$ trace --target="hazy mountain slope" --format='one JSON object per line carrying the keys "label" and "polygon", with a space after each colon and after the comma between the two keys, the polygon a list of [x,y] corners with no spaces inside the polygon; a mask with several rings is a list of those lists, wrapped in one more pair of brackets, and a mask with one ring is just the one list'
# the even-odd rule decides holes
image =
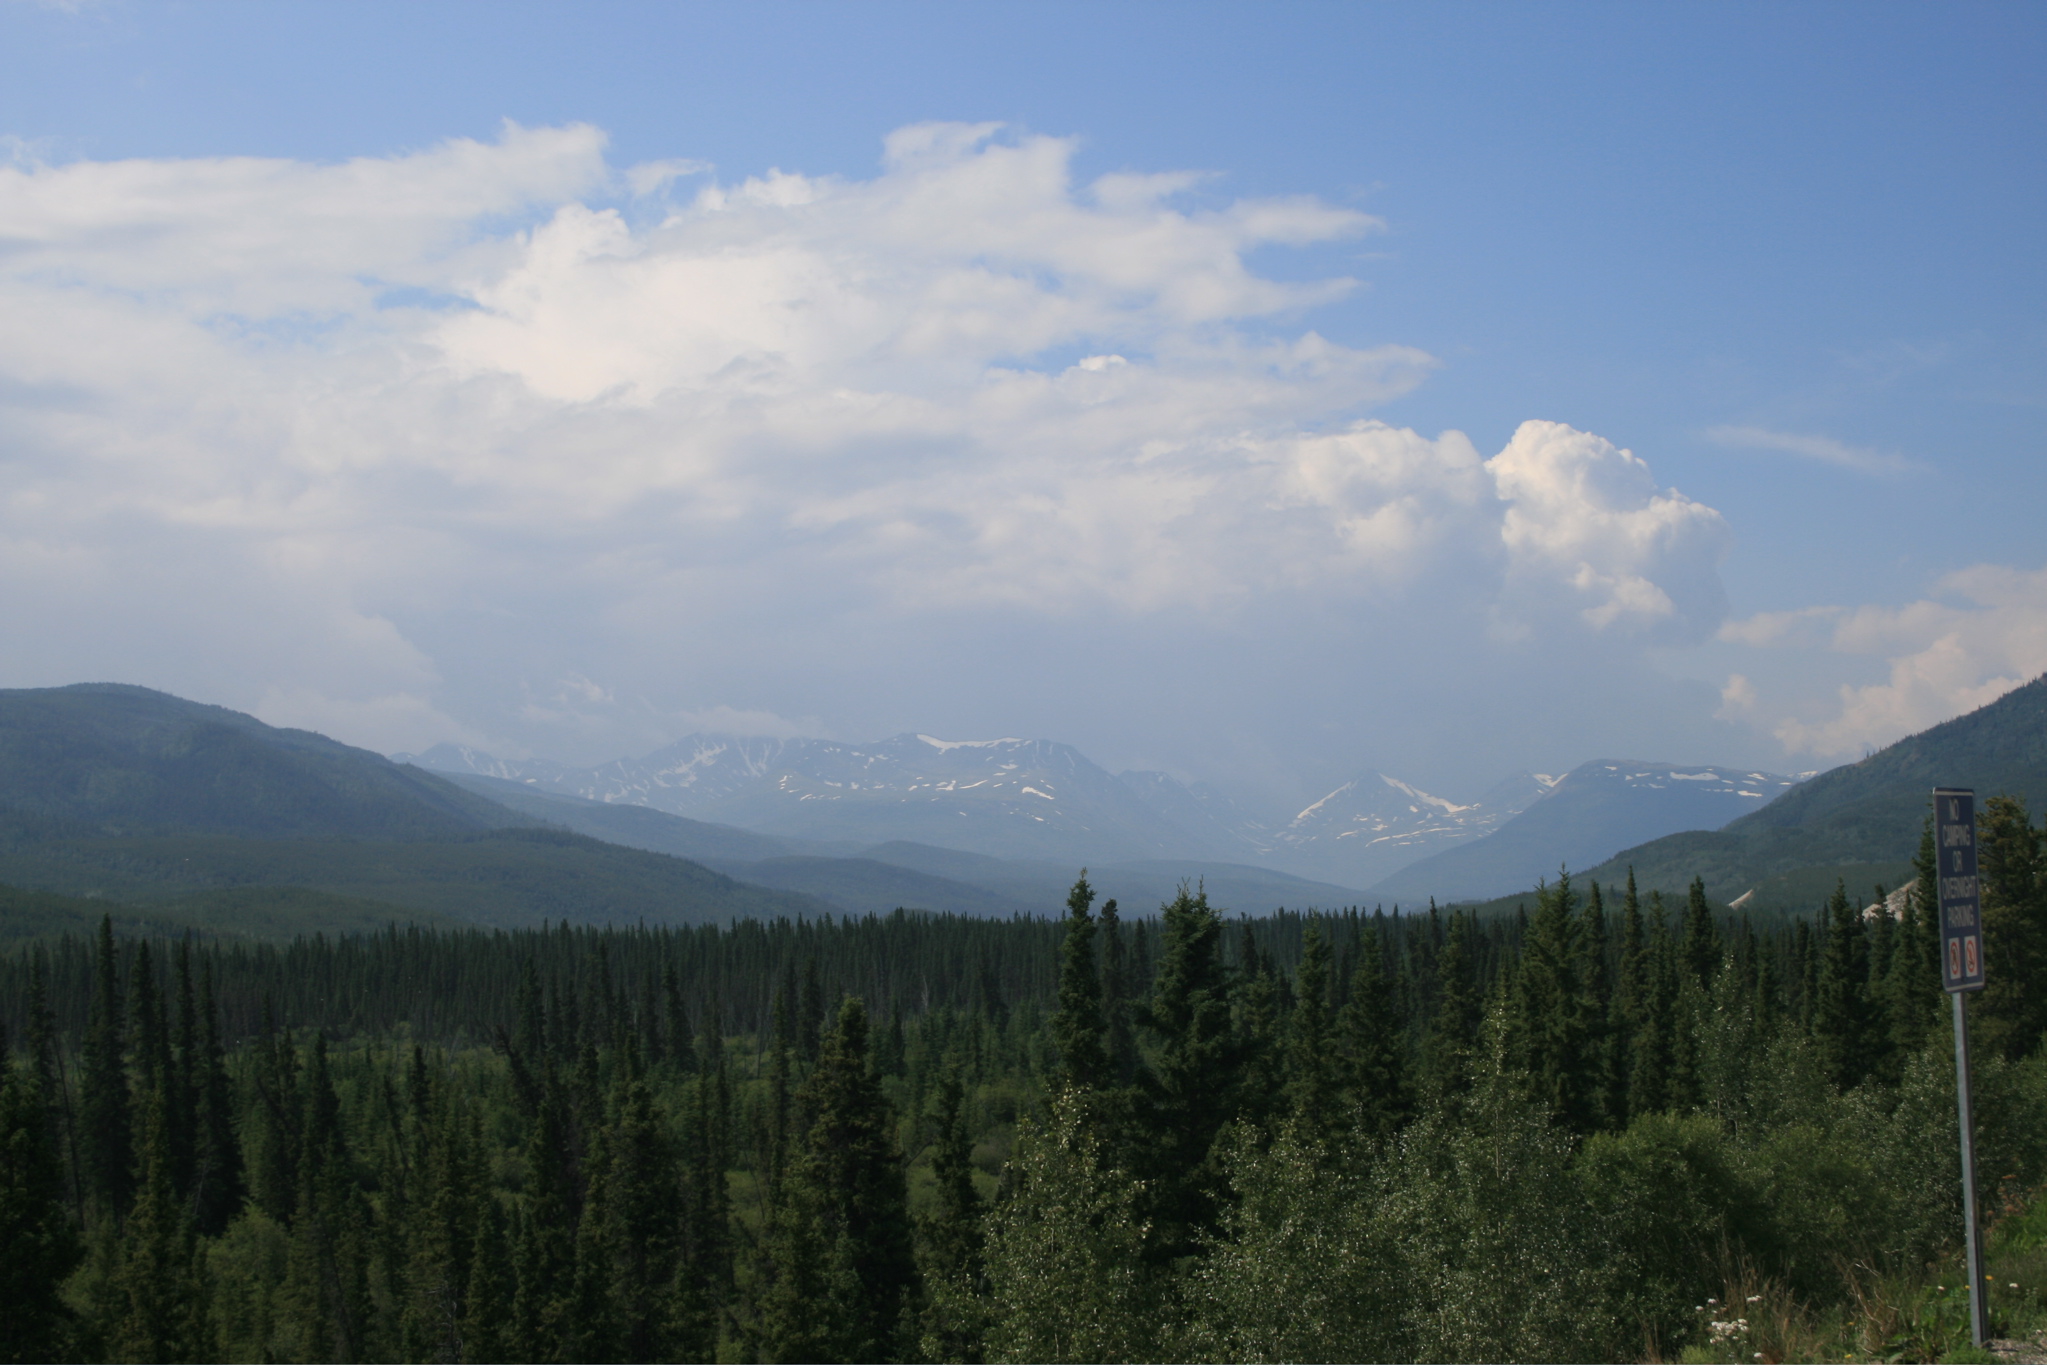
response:
{"label": "hazy mountain slope", "polygon": [[1185,783],[1165,773],[1149,771],[1125,771],[1116,778],[1133,792],[1154,815],[1189,836],[1192,846],[1207,858],[1230,861],[1271,856],[1275,848],[1272,830],[1247,812],[1225,792],[1208,782]]}
{"label": "hazy mountain slope", "polygon": [[554,793],[514,781],[472,773],[448,773],[446,780],[523,814],[603,841],[713,864],[744,862],[791,856],[820,856],[829,851],[821,846],[729,826],[688,819],[642,805],[603,802]]}
{"label": "hazy mountain slope", "polygon": [[1798,778],[1752,771],[1598,759],[1567,773],[1548,793],[1486,837],[1438,853],[1397,872],[1371,888],[1375,896],[1411,902],[1432,896],[1441,901],[1479,899],[1511,894],[1557,874],[1560,865],[1579,870],[1607,860],[1615,851],[1679,830],[1719,828],[1796,788]]}
{"label": "hazy mountain slope", "polygon": [[907,839],[1009,858],[1038,857],[1071,862],[1195,853],[1197,840],[1155,813],[1138,794],[1069,746],[1040,740],[947,741],[910,733],[863,746],[822,740],[771,740],[697,734],[645,757],[581,770],[510,763],[471,751],[438,745],[415,759],[426,766],[512,777],[530,788],[610,803],[646,805],[669,813],[787,837],[854,846]]}
{"label": "hazy mountain slope", "polygon": [[304,731],[273,728],[240,713],[122,684],[83,684],[59,688],[0,691],[0,823],[22,831],[112,835],[184,832],[273,837],[439,838],[534,822],[464,791],[442,778]]}
{"label": "hazy mountain slope", "polygon": [[1050,914],[1046,906],[1026,904],[984,887],[866,858],[798,857],[728,865],[725,870],[750,883],[809,895],[845,914],[886,914],[899,907],[982,917],[1004,918],[1018,914]]}
{"label": "hazy mountain slope", "polygon": [[247,919],[272,888],[267,913],[287,923],[294,906],[332,917],[341,909],[307,893],[377,903],[417,917],[437,914],[486,924],[526,924],[541,920],[692,923],[743,915],[816,914],[825,907],[807,897],[742,884],[693,862],[543,828],[540,818],[499,805],[442,777],[307,732],[272,728],[248,716],[135,687],[97,684],[0,692],[0,881],[35,890],[149,903],[234,888],[232,902],[213,902]]}
{"label": "hazy mountain slope", "polygon": [[1475,802],[1457,803],[1382,773],[1369,772],[1319,799],[1272,836],[1273,858],[1288,869],[1345,885],[1368,886],[1438,850],[1484,837],[1546,794],[1552,779],[1524,773],[1507,779]]}
{"label": "hazy mountain slope", "polygon": [[1773,878],[1814,867],[1895,867],[1914,856],[1931,789],[1937,785],[1973,787],[1982,798],[1998,794],[2023,796],[2036,816],[2047,808],[2047,676],[2043,676],[1968,714],[1906,738],[1857,763],[1822,773],[1763,808],[1717,831],[1679,833],[1623,850],[1597,871],[1603,880],[1623,875],[1632,864],[1642,886],[1681,887],[1694,875],[1703,876],[1711,893],[1726,900]]}

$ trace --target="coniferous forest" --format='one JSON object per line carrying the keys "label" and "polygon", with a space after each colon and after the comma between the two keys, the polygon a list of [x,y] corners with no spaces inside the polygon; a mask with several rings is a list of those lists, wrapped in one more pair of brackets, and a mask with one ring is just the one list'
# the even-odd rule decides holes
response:
{"label": "coniferous forest", "polygon": [[[1938,1359],[1966,1345],[1952,1039],[1935,956],[1930,839],[1901,919],[1843,887],[1811,916],[1744,920],[1708,903],[1557,879],[1516,912],[1222,916],[1197,889],[1138,916],[1076,884],[1063,916],[1001,922],[918,914],[680,929],[404,930],[273,944],[187,938],[45,938],[1,957],[0,1359],[577,1361]],[[1978,1146],[2001,1322],[2040,1314],[2047,1231],[2033,1197],[2047,1175],[2047,836],[2015,801],[1993,800],[1982,827],[1991,988],[1974,1002]]]}

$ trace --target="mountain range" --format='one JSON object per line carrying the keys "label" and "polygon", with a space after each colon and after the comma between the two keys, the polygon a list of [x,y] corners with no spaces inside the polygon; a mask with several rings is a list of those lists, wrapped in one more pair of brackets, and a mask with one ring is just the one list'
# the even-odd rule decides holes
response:
{"label": "mountain range", "polygon": [[1100,892],[1142,915],[1192,881],[1233,911],[1475,899],[1522,890],[1563,864],[1615,883],[1633,867],[1644,887],[1679,891],[1696,873],[1714,897],[1761,909],[1807,907],[1840,877],[1895,886],[1908,871],[1928,788],[1938,781],[2047,804],[2047,677],[1971,713],[1811,780],[1754,771],[1599,759],[1558,777],[1523,775],[1462,803],[1377,772],[1346,784],[1288,819],[1270,817],[1223,789],[1150,772],[1109,773],[1069,746],[1042,740],[947,741],[912,733],[874,744],[697,736],[645,758],[579,770],[442,747],[409,763],[143,688],[106,684],[0,692],[0,938],[118,904],[129,919],[256,932],[365,927],[388,919],[516,925],[551,920],[669,923],[917,908],[975,915],[1055,914],[1082,865]]}
{"label": "mountain range", "polygon": [[[1599,761],[1560,776],[1517,773],[1474,800],[1454,801],[1382,772],[1369,771],[1288,818],[1271,818],[1219,787],[1146,770],[1111,774],[1068,745],[1042,740],[951,741],[910,733],[871,744],[697,734],[641,758],[576,770],[543,761],[518,762],[450,744],[395,758],[431,769],[496,801],[594,835],[698,858],[756,880],[794,875],[776,857],[875,857],[876,845],[920,845],[1015,863],[1065,867],[1205,866],[1233,887],[1255,868],[1317,884],[1290,886],[1327,904],[1336,896],[1404,901],[1492,895],[1514,889],[1562,858],[1583,866],[1656,834],[1717,827],[1764,804],[1799,779],[1758,772]],[[623,829],[625,810],[656,811],[694,822],[686,839]],[[533,802],[589,802],[622,813],[616,817]],[[992,890],[1016,879],[991,875],[964,879]]]}
{"label": "mountain range", "polygon": [[1371,888],[1376,896],[1411,902],[1429,895],[1444,901],[1482,900],[1520,891],[1566,867],[1582,869],[1607,860],[1615,851],[1678,829],[1716,830],[1767,806],[1812,775],[1788,776],[1755,771],[1598,759],[1575,768],[1492,833],[1414,862]]}

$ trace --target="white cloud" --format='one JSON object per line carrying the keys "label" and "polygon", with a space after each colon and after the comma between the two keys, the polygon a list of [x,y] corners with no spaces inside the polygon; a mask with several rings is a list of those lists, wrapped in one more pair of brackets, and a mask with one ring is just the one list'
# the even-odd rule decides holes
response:
{"label": "white cloud", "polygon": [[[1559,669],[1582,650],[1699,639],[1720,624],[1721,517],[1656,482],[1646,462],[1586,432],[1532,421],[1489,460],[1456,431],[1429,438],[1360,416],[1421,382],[1436,362],[1413,347],[1347,347],[1303,327],[1301,312],[1353,288],[1351,280],[1276,281],[1249,268],[1252,251],[1350,239],[1379,229],[1372,217],[1303,197],[1185,205],[1198,176],[1121,174],[1075,183],[1071,141],[934,123],[891,134],[880,172],[861,181],[775,171],[662,205],[694,161],[611,169],[594,128],[531,129],[334,166],[244,158],[0,167],[0,570],[10,585],[8,683],[119,675],[340,727],[364,742],[416,749],[440,737],[544,748],[547,732],[597,746],[699,720],[792,734],[892,710],[907,687],[996,693],[1031,662],[965,640],[990,619],[1190,641],[1312,619],[1271,658],[1217,664],[1241,693],[1266,669],[1304,669],[1325,638],[1429,637],[1439,659],[1551,640]],[[907,658],[941,659],[947,680],[905,682]]]}
{"label": "white cloud", "polygon": [[1706,434],[1711,440],[1729,447],[1768,450],[1795,455],[1867,475],[1894,476],[1914,471],[1919,466],[1900,455],[1848,444],[1831,437],[1778,432],[1755,426],[1725,425],[1709,429]]}
{"label": "white cloud", "polygon": [[[1760,616],[1723,627],[1722,638],[1752,645],[1803,648],[1822,646],[1837,653],[1884,658],[1888,676],[1880,683],[1841,686],[1827,714],[1782,717],[1773,730],[1787,752],[1839,758],[1883,745],[1983,705],[2047,670],[2047,569],[2028,571],[2004,566],[1980,565],[1944,576],[1932,597],[1898,607],[1822,608]],[[1755,709],[1752,687],[1746,705]]]}

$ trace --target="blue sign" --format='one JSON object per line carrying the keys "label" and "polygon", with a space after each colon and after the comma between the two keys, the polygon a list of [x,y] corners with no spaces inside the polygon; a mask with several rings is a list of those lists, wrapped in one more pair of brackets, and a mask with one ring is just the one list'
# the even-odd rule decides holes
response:
{"label": "blue sign", "polygon": [[1935,788],[1933,795],[1935,811],[1936,879],[1941,928],[1943,986],[1949,992],[1982,990],[1985,983],[1980,886],[1978,876],[1973,790]]}

